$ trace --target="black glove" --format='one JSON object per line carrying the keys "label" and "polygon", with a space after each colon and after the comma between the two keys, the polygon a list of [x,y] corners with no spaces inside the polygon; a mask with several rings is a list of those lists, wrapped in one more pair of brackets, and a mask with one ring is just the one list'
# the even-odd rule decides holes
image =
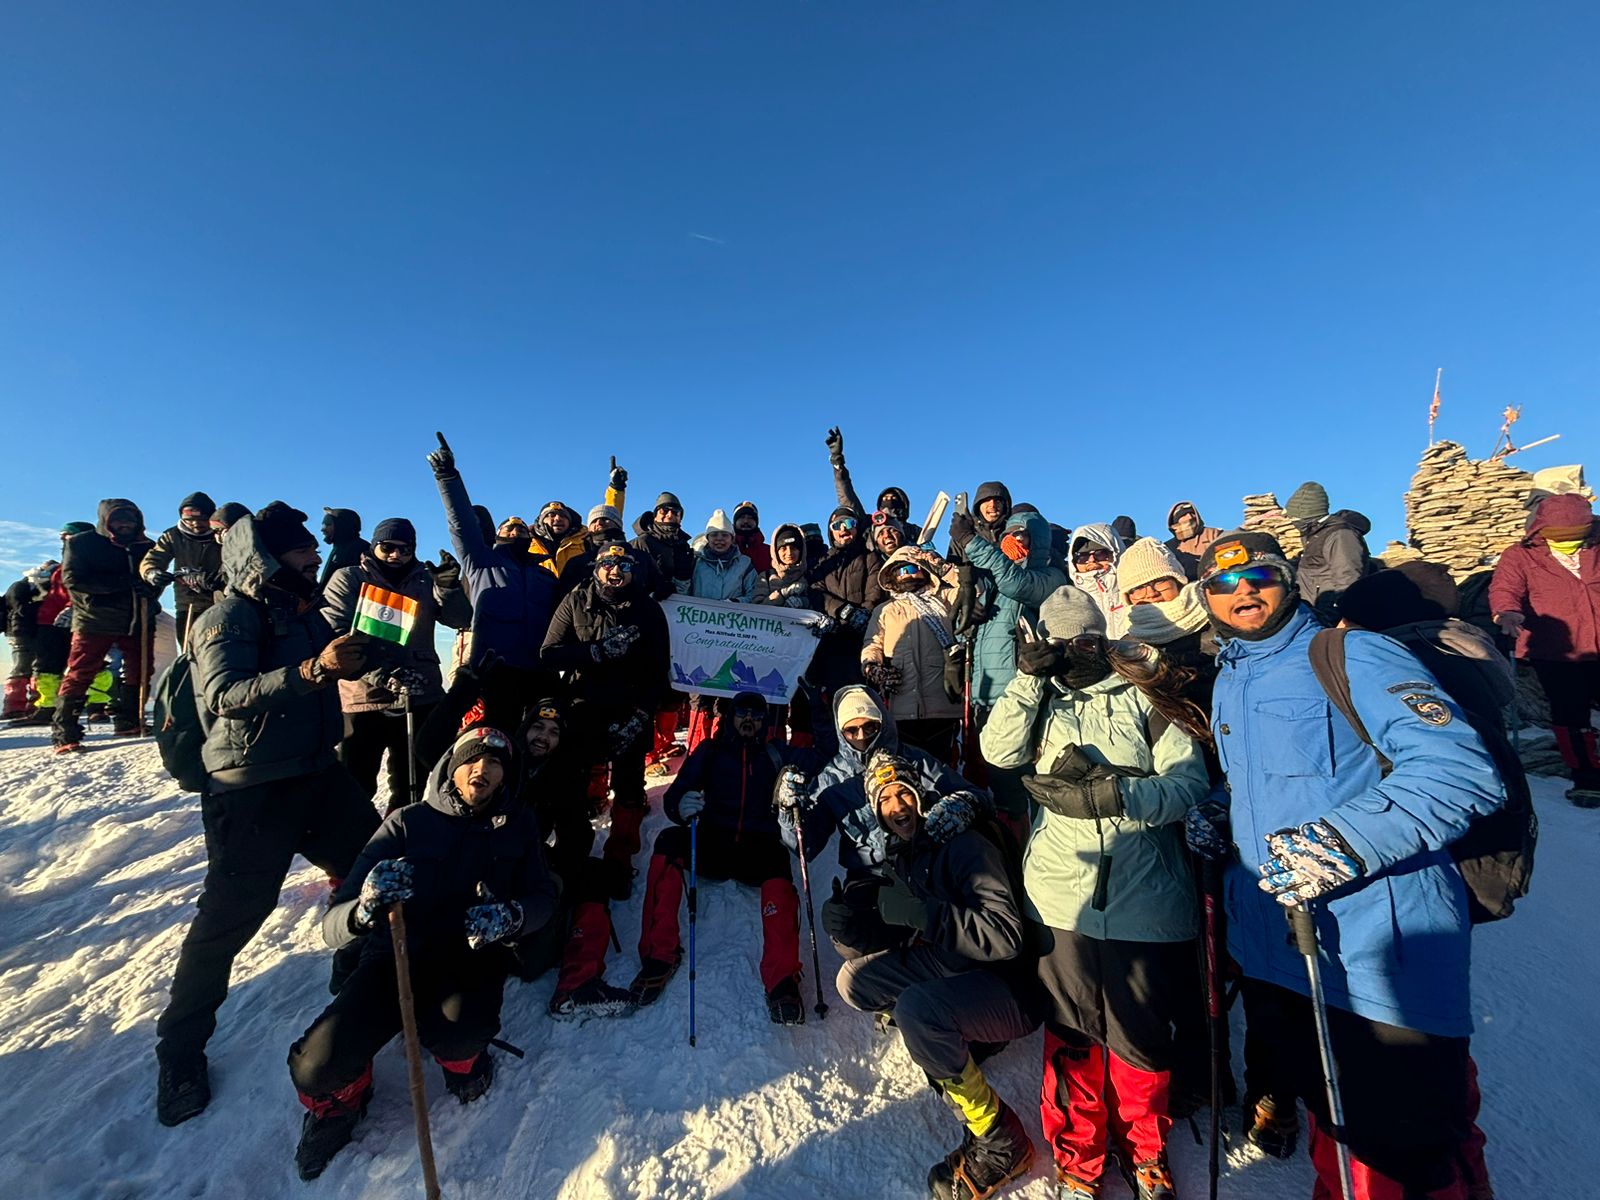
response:
{"label": "black glove", "polygon": [[826,440],[826,445],[829,451],[830,463],[836,468],[844,465],[844,441],[840,427],[834,427],[829,429]]}
{"label": "black glove", "polygon": [[1019,641],[1016,651],[1016,663],[1018,671],[1027,675],[1042,678],[1053,676],[1063,665],[1065,658],[1065,645],[1049,639]]}
{"label": "black glove", "polygon": [[955,512],[951,514],[950,533],[950,543],[958,551],[964,551],[966,546],[976,534],[976,524],[969,513]]}
{"label": "black glove", "polygon": [[615,456],[611,456],[610,465],[609,485],[612,490],[619,491],[625,491],[628,483],[628,474],[625,469],[617,466]]}
{"label": "black glove", "polygon": [[952,645],[945,654],[943,670],[943,685],[946,696],[953,703],[961,703],[965,697],[966,683],[966,644],[958,642]]}
{"label": "black glove", "polygon": [[461,585],[461,564],[448,550],[440,548],[438,565],[428,564],[429,569],[436,587],[442,590],[454,589]]}
{"label": "black glove", "polygon": [[484,648],[471,659],[456,668],[457,680],[464,679],[470,680],[480,690],[503,663],[502,657],[493,649]]}
{"label": "black glove", "polygon": [[612,659],[620,658],[626,655],[640,635],[640,627],[633,625],[623,625],[613,627],[605,632],[597,641],[590,644],[591,655],[597,663]]}
{"label": "black glove", "polygon": [[1079,819],[1122,817],[1126,813],[1117,776],[1097,767],[1095,773],[1076,782],[1049,775],[1025,777],[1022,782],[1032,798],[1043,807],[1060,816]]}
{"label": "black glove", "polygon": [[879,915],[886,924],[904,926],[920,931],[925,931],[929,920],[929,912],[927,902],[915,895],[907,884],[896,875],[878,892],[877,903]]}
{"label": "black glove", "polygon": [[156,584],[141,578],[136,577],[131,588],[136,596],[150,600],[158,598],[165,584]]}
{"label": "black glove", "polygon": [[840,608],[838,615],[838,622],[855,632],[863,632],[867,627],[869,615],[865,610],[855,605],[847,603]]}
{"label": "black glove", "polygon": [[428,454],[427,459],[436,479],[443,480],[457,477],[458,473],[453,453],[442,432],[435,432],[440,448]]}
{"label": "black glove", "polygon": [[169,571],[157,571],[150,574],[145,581],[151,586],[158,592],[174,581],[175,576]]}

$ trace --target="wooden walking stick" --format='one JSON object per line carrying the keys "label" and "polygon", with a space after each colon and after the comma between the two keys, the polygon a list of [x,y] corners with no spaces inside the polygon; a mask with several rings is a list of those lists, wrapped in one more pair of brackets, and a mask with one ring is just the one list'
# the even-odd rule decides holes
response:
{"label": "wooden walking stick", "polygon": [[405,922],[401,904],[389,907],[388,913],[397,977],[399,1003],[419,1152],[424,1178],[426,1200],[439,1200],[440,1192],[432,1148],[422,1064],[411,981]]}

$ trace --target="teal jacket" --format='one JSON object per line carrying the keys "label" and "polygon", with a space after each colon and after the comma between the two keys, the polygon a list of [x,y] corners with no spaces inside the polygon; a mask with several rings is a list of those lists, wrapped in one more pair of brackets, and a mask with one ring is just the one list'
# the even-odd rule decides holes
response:
{"label": "teal jacket", "polygon": [[1025,528],[1031,541],[1027,563],[1015,563],[994,544],[975,536],[963,551],[968,561],[982,573],[985,603],[993,613],[978,629],[974,645],[973,702],[985,708],[997,704],[1016,672],[1017,623],[1020,617],[1036,622],[1041,601],[1069,581],[1063,572],[1050,564],[1051,538],[1049,525],[1039,513],[1013,514],[1005,528]]}
{"label": "teal jacket", "polygon": [[[997,767],[1050,766],[1069,744],[1078,746],[1092,760],[1148,773],[1120,780],[1125,816],[1100,820],[1068,817],[1038,808],[1024,858],[1024,879],[1029,916],[1042,924],[1103,940],[1166,942],[1186,941],[1197,934],[1196,894],[1181,831],[1186,809],[1207,795],[1209,783],[1202,751],[1179,727],[1168,724],[1151,744],[1151,703],[1132,685],[1113,675],[1083,690],[1018,673],[991,712],[980,738],[984,760]],[[1109,856],[1108,902],[1101,911],[1091,907],[1100,862]]]}

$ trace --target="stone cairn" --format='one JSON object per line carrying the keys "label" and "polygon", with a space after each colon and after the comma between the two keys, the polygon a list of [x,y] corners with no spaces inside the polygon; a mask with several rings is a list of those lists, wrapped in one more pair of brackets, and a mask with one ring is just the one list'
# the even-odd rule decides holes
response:
{"label": "stone cairn", "polygon": [[1446,566],[1458,582],[1480,570],[1525,534],[1528,498],[1535,485],[1534,475],[1506,464],[1503,459],[1471,460],[1459,443],[1440,440],[1425,450],[1405,498],[1410,547],[1391,546],[1384,556],[1390,564],[1417,556]]}
{"label": "stone cairn", "polygon": [[1243,497],[1244,513],[1242,528],[1266,533],[1276,538],[1286,555],[1292,560],[1300,554],[1303,548],[1303,540],[1297,528],[1285,516],[1275,494],[1270,492]]}

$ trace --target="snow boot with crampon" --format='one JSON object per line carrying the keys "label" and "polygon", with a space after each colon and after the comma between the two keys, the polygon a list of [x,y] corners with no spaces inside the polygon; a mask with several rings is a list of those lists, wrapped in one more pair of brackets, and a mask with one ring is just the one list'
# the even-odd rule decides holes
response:
{"label": "snow boot with crampon", "polygon": [[996,1194],[1005,1184],[1027,1173],[1033,1162],[1034,1148],[1015,1112],[999,1098],[979,1067],[969,1058],[960,1076],[935,1081],[935,1085],[966,1124],[961,1144],[930,1170],[927,1182],[932,1200],[983,1200]]}
{"label": "snow boot with crampon", "polygon": [[770,1018],[773,1023],[783,1025],[797,1025],[805,1023],[805,1006],[799,990],[799,981],[797,976],[781,980],[767,994],[767,1006]]}
{"label": "snow boot with crampon", "polygon": [[463,1106],[482,1097],[490,1087],[494,1076],[494,1060],[485,1049],[479,1052],[474,1058],[463,1062],[449,1062],[439,1059],[446,1087]]}
{"label": "snow boot with crampon", "polygon": [[609,985],[603,979],[594,978],[567,992],[558,992],[552,995],[548,1008],[549,1015],[556,1020],[583,1020],[592,1017],[614,1017],[631,1015],[635,1010],[635,1001],[628,990]]}
{"label": "snow boot with crampon", "polygon": [[1177,1200],[1170,1170],[1163,1155],[1151,1160],[1133,1165],[1129,1181],[1137,1200]]}
{"label": "snow boot with crampon", "polygon": [[297,1171],[302,1180],[313,1180],[322,1174],[335,1154],[352,1140],[355,1127],[365,1114],[372,1095],[371,1069],[370,1064],[362,1077],[331,1097],[314,1099],[302,1093],[299,1100],[309,1109],[303,1119],[302,1130],[295,1156]]}
{"label": "snow boot with crampon", "polygon": [[1052,1200],[1099,1200],[1099,1186],[1097,1182],[1089,1182],[1057,1169],[1056,1188]]}
{"label": "snow boot with crampon", "polygon": [[1245,1136],[1249,1142],[1271,1157],[1286,1159],[1293,1156],[1297,1143],[1298,1123],[1292,1102],[1282,1105],[1271,1096],[1262,1096],[1251,1106],[1247,1106],[1244,1114]]}
{"label": "snow boot with crampon", "polygon": [[671,960],[646,959],[642,961],[639,971],[629,986],[629,992],[636,1007],[648,1006],[657,1000],[678,968],[681,955]]}

